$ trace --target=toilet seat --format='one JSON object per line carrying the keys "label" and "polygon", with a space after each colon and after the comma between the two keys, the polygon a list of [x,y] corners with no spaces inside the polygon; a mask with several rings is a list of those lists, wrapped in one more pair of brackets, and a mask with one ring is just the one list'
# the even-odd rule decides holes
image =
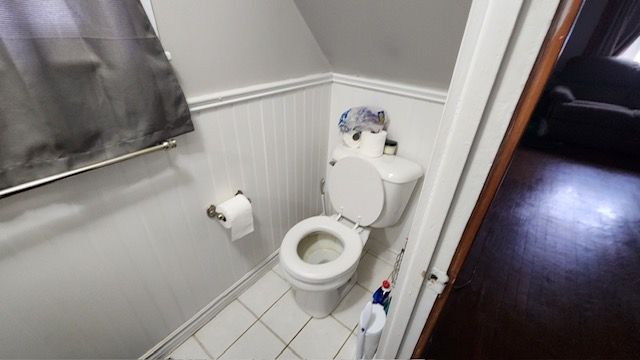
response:
{"label": "toilet seat", "polygon": [[[342,277],[346,274],[350,275],[357,266],[363,247],[361,238],[357,230],[348,227],[338,222],[335,218],[326,216],[315,216],[299,222],[288,231],[284,238],[280,248],[280,261],[288,275],[297,280],[309,284],[316,284],[327,283]],[[333,235],[342,242],[343,250],[337,258],[329,262],[321,264],[313,264],[305,262],[298,254],[298,247],[301,241],[308,235],[315,232],[323,232]]]}

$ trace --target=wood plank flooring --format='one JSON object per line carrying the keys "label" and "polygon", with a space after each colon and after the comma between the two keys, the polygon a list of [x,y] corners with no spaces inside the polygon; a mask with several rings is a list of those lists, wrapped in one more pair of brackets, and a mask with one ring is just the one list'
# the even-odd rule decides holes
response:
{"label": "wood plank flooring", "polygon": [[570,148],[551,151],[520,148],[488,214],[437,326],[424,357],[442,359],[513,358],[640,358],[640,165],[637,159],[613,158]]}

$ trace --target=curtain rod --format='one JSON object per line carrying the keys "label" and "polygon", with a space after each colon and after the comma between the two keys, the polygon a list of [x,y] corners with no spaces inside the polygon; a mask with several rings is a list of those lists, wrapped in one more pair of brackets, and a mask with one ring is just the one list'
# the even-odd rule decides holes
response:
{"label": "curtain rod", "polygon": [[167,150],[175,148],[177,145],[176,139],[169,139],[157,145],[117,157],[65,172],[36,180],[25,183],[15,186],[0,190],[0,199],[31,189],[73,176],[79,174],[138,157],[143,155],[162,150]]}

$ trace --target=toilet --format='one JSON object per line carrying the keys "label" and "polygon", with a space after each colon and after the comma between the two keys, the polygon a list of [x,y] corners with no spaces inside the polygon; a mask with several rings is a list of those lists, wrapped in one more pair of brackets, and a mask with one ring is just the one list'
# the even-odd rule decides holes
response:
{"label": "toilet", "polygon": [[355,283],[357,279],[356,270],[370,232],[370,228],[383,228],[397,224],[409,200],[417,181],[424,174],[421,166],[407,159],[393,155],[384,155],[374,158],[362,155],[356,150],[340,145],[334,149],[327,178],[327,193],[336,214],[328,216],[316,216],[305,219],[293,226],[286,234],[282,242],[279,253],[280,266],[285,277],[291,284],[297,304],[310,315],[317,318],[322,318],[329,315]]}

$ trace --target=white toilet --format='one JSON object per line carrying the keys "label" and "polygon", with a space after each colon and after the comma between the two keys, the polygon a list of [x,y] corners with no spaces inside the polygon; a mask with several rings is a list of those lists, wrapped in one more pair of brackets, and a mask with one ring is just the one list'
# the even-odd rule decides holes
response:
{"label": "white toilet", "polygon": [[370,232],[369,227],[382,228],[393,225],[399,220],[417,182],[424,172],[420,165],[398,156],[384,155],[375,159],[361,155],[355,150],[340,145],[332,153],[334,165],[329,171],[327,182],[327,192],[336,214],[331,216],[316,216],[300,221],[289,230],[282,241],[279,256],[282,271],[292,286],[296,301],[303,310],[314,317],[321,318],[329,315],[355,283],[357,266]]}

